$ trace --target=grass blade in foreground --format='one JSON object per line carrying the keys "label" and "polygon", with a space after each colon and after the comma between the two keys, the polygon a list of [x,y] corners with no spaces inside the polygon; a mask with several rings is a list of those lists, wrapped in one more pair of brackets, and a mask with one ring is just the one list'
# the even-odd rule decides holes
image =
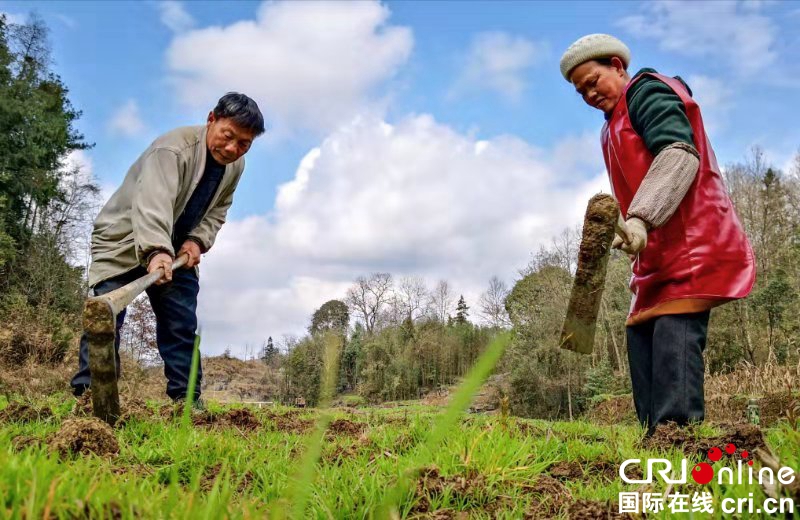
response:
{"label": "grass blade in foreground", "polygon": [[321,455],[323,438],[332,417],[328,408],[333,397],[338,369],[338,361],[341,338],[338,334],[328,333],[323,337],[325,352],[324,375],[322,383],[319,404],[321,411],[316,423],[314,431],[306,440],[304,453],[294,478],[290,482],[286,500],[277,503],[271,518],[286,519],[286,505],[291,504],[291,518],[306,518],[305,509],[314,479],[316,464]]}
{"label": "grass blade in foreground", "polygon": [[195,392],[197,381],[197,377],[199,369],[200,357],[200,351],[199,351],[201,336],[201,332],[199,329],[195,336],[188,387],[184,406],[182,423],[184,428],[188,428],[191,424],[191,415],[195,397]]}
{"label": "grass blade in foreground", "polygon": [[510,333],[506,332],[497,335],[490,343],[471,370],[454,395],[443,414],[439,418],[427,439],[420,445],[411,458],[411,467],[406,469],[401,475],[394,487],[387,492],[381,505],[378,509],[378,518],[399,518],[397,505],[409,488],[411,472],[423,462],[423,457],[432,457],[433,449],[438,446],[445,436],[456,424],[463,411],[468,407],[474,395],[492,371],[507,347],[511,338]]}

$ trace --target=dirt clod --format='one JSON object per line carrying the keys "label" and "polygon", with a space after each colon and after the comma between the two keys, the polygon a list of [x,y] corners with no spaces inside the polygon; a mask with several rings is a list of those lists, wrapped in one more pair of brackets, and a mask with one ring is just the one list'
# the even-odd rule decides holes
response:
{"label": "dirt clod", "polygon": [[676,448],[680,449],[688,456],[696,456],[704,458],[711,447],[724,447],[730,443],[736,445],[736,453],[728,454],[723,451],[723,457],[733,458],[744,449],[751,451],[765,446],[765,440],[759,427],[751,424],[744,423],[729,425],[725,425],[724,433],[718,436],[706,438],[697,438],[695,426],[690,425],[683,427],[677,426],[674,422],[663,425],[659,425],[652,436],[643,440],[642,444],[644,447],[665,450]]}
{"label": "dirt clod", "polygon": [[552,465],[548,470],[550,476],[559,480],[571,480],[579,478],[583,476],[583,470],[580,464],[576,462],[561,461]]}
{"label": "dirt clod", "polygon": [[51,450],[58,452],[61,456],[66,456],[71,453],[85,455],[92,453],[102,456],[113,456],[119,453],[119,445],[113,431],[109,425],[98,418],[92,417],[88,418],[72,419],[65,420],[60,430],[54,434],[49,443]]}
{"label": "dirt clod", "polygon": [[338,419],[331,422],[328,427],[328,432],[337,435],[357,436],[363,433],[366,427],[366,425],[362,423],[358,423],[345,419]]}
{"label": "dirt clod", "polygon": [[253,413],[247,409],[234,409],[221,413],[205,412],[192,417],[192,421],[195,426],[227,428],[231,427],[246,431],[254,430],[260,427],[261,423]]}
{"label": "dirt clod", "polygon": [[52,417],[52,411],[46,407],[39,409],[24,403],[13,402],[0,412],[0,422],[18,422],[23,423],[46,419]]}
{"label": "dirt clod", "polygon": [[91,388],[85,392],[81,396],[77,398],[72,410],[72,414],[78,417],[90,417],[93,415],[92,410],[92,405]]}
{"label": "dirt clod", "polygon": [[619,509],[617,504],[612,502],[603,503],[603,502],[582,499],[575,502],[569,507],[568,516],[571,520],[620,519],[632,518],[628,513],[623,514],[618,512]]}
{"label": "dirt clod", "polygon": [[[595,460],[588,465],[587,474],[594,476],[598,476],[603,479],[609,481],[615,481],[619,479],[618,468],[619,470],[619,464],[605,460]],[[630,467],[627,471],[631,471]]]}
{"label": "dirt clod", "polygon": [[259,421],[253,413],[253,412],[248,409],[236,409],[234,410],[229,410],[226,415],[227,422],[232,426],[245,430],[251,430],[259,428],[261,425]]}
{"label": "dirt clod", "polygon": [[200,480],[199,486],[201,491],[208,493],[210,491],[211,491],[222,469],[222,463],[218,463],[213,466],[206,468]]}
{"label": "dirt clod", "polygon": [[282,432],[298,434],[304,433],[313,426],[313,420],[303,419],[297,416],[297,413],[287,413],[282,415],[276,414],[270,414],[269,417],[271,420],[273,429]]}
{"label": "dirt clod", "polygon": [[417,502],[411,513],[431,513],[431,506],[430,499],[441,495],[449,487],[452,496],[455,500],[468,499],[475,495],[482,489],[486,487],[486,477],[472,471],[464,475],[446,477],[441,475],[438,468],[434,466],[421,468],[417,481],[415,494],[417,498]]}
{"label": "dirt clod", "polygon": [[540,475],[532,485],[524,485],[523,487],[528,494],[532,495],[532,503],[525,514],[525,518],[530,520],[542,518],[551,518],[558,515],[572,501],[572,497],[569,491],[561,482],[547,475]]}
{"label": "dirt clod", "polygon": [[41,444],[41,440],[37,437],[28,435],[18,435],[12,439],[11,444],[15,451],[22,451],[29,447],[37,446]]}
{"label": "dirt clod", "polygon": [[140,421],[152,417],[152,412],[147,406],[144,400],[137,397],[127,396],[120,396],[121,414],[114,426],[118,428],[123,426],[134,420]]}
{"label": "dirt clod", "polygon": [[368,451],[373,451],[372,458],[380,454],[374,452],[376,447],[373,441],[367,436],[363,434],[349,444],[346,445],[338,443],[333,443],[331,449],[327,450],[322,457],[323,461],[333,464],[341,465],[344,460],[355,457]]}

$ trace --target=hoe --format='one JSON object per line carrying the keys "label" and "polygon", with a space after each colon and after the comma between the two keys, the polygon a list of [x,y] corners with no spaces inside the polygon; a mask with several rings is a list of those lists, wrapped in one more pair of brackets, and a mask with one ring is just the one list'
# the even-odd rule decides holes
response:
{"label": "hoe", "polygon": [[611,245],[615,230],[626,244],[630,244],[631,239],[622,217],[617,202],[608,194],[597,194],[590,200],[585,215],[576,273],[561,337],[561,347],[584,354],[590,354],[593,348],[597,318],[605,284],[607,264]]}
{"label": "hoe", "polygon": [[[159,269],[104,295],[91,297],[86,301],[83,318],[84,326],[89,342],[89,363],[91,375],[92,402],[93,414],[113,426],[120,415],[120,406],[117,380],[115,344],[115,324],[117,315],[140,294],[163,276],[163,270]],[[176,270],[186,264],[188,257],[184,254],[171,265]]]}

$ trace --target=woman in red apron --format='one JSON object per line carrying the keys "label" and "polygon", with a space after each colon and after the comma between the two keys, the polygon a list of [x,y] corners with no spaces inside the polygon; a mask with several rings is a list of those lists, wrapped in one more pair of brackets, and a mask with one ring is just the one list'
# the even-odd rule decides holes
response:
{"label": "woman in red apron", "polygon": [[658,424],[673,421],[679,424],[704,420],[704,352],[710,308],[749,295],[755,279],[755,264],[752,250],[726,190],[697,105],[683,79],[663,76],[652,69],[642,69],[632,77],[627,72],[631,52],[621,41],[609,35],[595,34],[580,38],[568,48],[561,60],[561,71],[587,104],[604,112],[606,121],[600,138],[612,189],[633,239],[629,245],[616,236],[613,245],[629,254],[632,260],[631,290],[633,297],[627,323],[627,344],[635,407],[639,421],[652,434]]}

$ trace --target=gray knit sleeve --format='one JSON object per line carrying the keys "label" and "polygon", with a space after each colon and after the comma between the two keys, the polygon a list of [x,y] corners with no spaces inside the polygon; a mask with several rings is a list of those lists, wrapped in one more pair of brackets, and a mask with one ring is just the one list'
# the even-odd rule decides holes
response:
{"label": "gray knit sleeve", "polygon": [[637,217],[643,220],[652,228],[660,227],[668,221],[677,209],[695,179],[699,165],[699,154],[693,146],[681,142],[677,142],[663,148],[654,159],[645,177],[639,187],[632,201],[627,214],[628,218]]}

